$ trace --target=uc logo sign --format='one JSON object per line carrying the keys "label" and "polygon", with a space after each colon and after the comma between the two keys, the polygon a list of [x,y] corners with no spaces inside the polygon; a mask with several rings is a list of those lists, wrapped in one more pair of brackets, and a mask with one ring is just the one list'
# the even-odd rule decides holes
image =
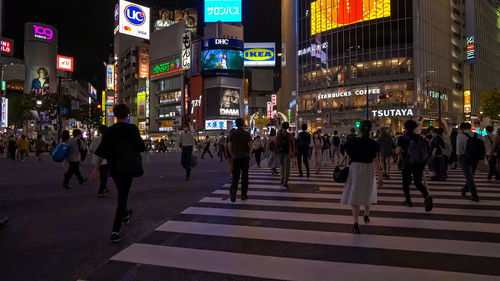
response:
{"label": "uc logo sign", "polygon": [[145,20],[145,14],[143,10],[139,7],[134,5],[128,5],[125,9],[125,16],[127,20],[128,21],[132,24],[138,26],[144,24]]}
{"label": "uc logo sign", "polygon": [[274,59],[274,51],[273,51],[269,49],[248,49],[244,51],[244,56],[246,60],[255,61],[263,61],[270,60]]}

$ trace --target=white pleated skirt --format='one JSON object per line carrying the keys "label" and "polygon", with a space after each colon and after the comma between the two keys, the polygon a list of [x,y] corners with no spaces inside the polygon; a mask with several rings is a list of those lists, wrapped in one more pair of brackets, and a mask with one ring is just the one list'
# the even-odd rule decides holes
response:
{"label": "white pleated skirt", "polygon": [[377,202],[377,188],[375,176],[373,168],[372,163],[363,163],[355,162],[350,165],[349,170],[349,174],[342,194],[341,201],[342,204],[355,205],[369,205]]}

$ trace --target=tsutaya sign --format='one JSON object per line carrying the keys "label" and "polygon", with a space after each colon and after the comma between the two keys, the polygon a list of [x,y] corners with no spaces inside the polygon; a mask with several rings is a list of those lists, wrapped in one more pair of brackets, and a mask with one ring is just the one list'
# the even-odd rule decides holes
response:
{"label": "tsutaya sign", "polygon": [[388,117],[407,116],[414,116],[413,111],[412,109],[391,109],[387,110],[372,110],[373,117]]}
{"label": "tsutaya sign", "polygon": [[[361,90],[349,91],[342,91],[331,93],[322,94],[318,95],[318,100],[335,98],[344,97],[349,97],[353,95],[353,94],[357,96],[366,95],[367,91],[366,89],[359,89]],[[368,89],[368,94],[378,94],[382,93],[380,88],[376,88],[374,89]]]}

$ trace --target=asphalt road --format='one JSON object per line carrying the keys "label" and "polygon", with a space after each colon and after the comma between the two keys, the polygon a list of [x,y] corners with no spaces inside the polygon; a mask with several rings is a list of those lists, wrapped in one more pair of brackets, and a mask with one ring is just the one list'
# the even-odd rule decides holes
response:
{"label": "asphalt road", "polygon": [[[149,234],[157,227],[228,181],[229,177],[226,164],[214,159],[200,160],[198,166],[193,170],[192,181],[185,183],[184,178],[184,171],[180,164],[180,154],[175,152],[166,154],[148,153],[143,155],[145,175],[134,181],[129,200],[129,206],[134,212],[131,224],[123,226],[122,231],[127,239],[116,245],[110,244],[110,233],[116,205],[116,193],[112,179],[108,184],[112,192],[106,197],[97,199],[97,186],[89,183],[80,186],[74,177],[71,182],[72,190],[62,189],[62,165],[52,162],[47,155],[40,163],[33,156],[25,162],[0,159],[0,216],[10,216],[11,224],[0,231],[0,279],[4,281],[39,280],[77,280],[86,276],[101,266],[111,257],[134,242],[140,240]],[[92,166],[88,159],[81,168],[83,176],[90,174]]]}

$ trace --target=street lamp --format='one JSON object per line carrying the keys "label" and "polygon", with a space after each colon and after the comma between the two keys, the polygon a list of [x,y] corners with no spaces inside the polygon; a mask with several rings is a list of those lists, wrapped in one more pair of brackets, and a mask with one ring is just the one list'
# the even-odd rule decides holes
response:
{"label": "street lamp", "polygon": [[41,106],[42,105],[42,101],[41,100],[37,100],[36,102],[37,106]]}

